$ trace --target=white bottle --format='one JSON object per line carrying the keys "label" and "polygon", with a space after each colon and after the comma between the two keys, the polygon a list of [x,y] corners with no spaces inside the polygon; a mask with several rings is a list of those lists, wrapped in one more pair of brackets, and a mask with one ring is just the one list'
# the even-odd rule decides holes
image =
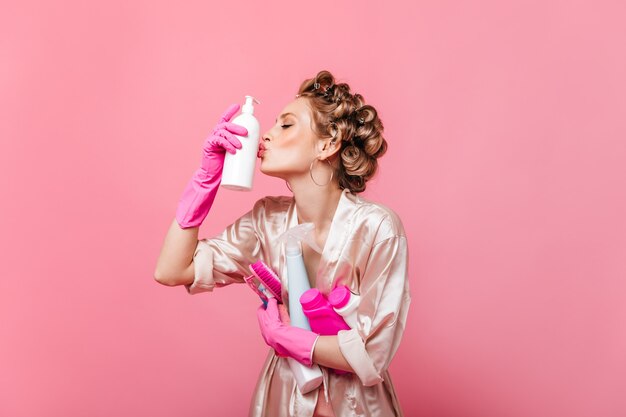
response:
{"label": "white bottle", "polygon": [[260,126],[258,121],[253,115],[254,112],[253,101],[259,104],[261,103],[252,96],[246,96],[246,101],[242,108],[242,113],[233,119],[232,123],[240,125],[246,128],[248,132],[247,136],[234,135],[242,142],[242,149],[236,149],[235,155],[228,152],[225,153],[224,165],[222,175],[221,186],[230,190],[250,191],[252,187],[258,151]]}
{"label": "white bottle", "polygon": [[[288,283],[289,305],[289,313],[291,325],[302,328],[306,330],[311,330],[308,319],[302,310],[302,306],[299,301],[300,297],[306,290],[311,289],[303,259],[300,240],[306,239],[311,230],[315,227],[313,223],[304,223],[289,229],[278,238],[279,243],[285,243],[286,270]],[[294,375],[298,387],[303,394],[310,392],[320,386],[323,381],[323,375],[318,365],[314,363],[310,368],[292,358],[288,358],[290,367]],[[321,252],[314,241],[316,251]]]}
{"label": "white bottle", "polygon": [[336,312],[344,318],[344,320],[352,330],[357,327],[357,309],[360,302],[360,296],[350,292],[347,286],[339,286],[332,290],[328,297],[328,301]]}

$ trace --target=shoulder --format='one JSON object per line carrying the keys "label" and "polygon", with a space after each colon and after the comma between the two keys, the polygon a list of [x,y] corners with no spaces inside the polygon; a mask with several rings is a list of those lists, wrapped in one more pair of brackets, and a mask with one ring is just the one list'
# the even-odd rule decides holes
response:
{"label": "shoulder", "polygon": [[379,202],[375,202],[359,196],[354,199],[358,207],[356,220],[360,223],[366,222],[368,228],[375,229],[376,235],[374,244],[378,243],[393,237],[406,237],[405,230],[401,219],[395,210],[384,204]]}
{"label": "shoulder", "polygon": [[269,209],[278,210],[282,209],[286,211],[289,207],[293,201],[293,196],[265,196],[258,199],[254,204],[254,208],[259,210],[262,209]]}
{"label": "shoulder", "polygon": [[254,204],[252,211],[252,215],[256,218],[262,218],[267,220],[273,217],[280,217],[284,218],[293,200],[293,196],[265,196],[258,199]]}

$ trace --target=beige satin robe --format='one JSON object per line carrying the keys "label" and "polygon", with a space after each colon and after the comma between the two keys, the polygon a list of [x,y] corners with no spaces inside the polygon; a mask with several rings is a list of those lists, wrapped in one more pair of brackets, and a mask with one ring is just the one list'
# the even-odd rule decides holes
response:
{"label": "beige satin robe", "polygon": [[[334,415],[328,409],[324,412],[325,394],[329,398],[332,411],[336,417],[359,416],[385,417],[402,415],[390,376],[387,370],[401,340],[411,299],[409,292],[407,239],[401,221],[395,212],[380,204],[369,201],[344,189],[332,221],[320,261],[315,286],[326,296],[336,285],[347,285],[353,293],[360,294],[360,303],[357,310],[358,328],[338,332],[338,340],[341,351],[356,373],[337,375],[323,366],[324,383],[320,388],[304,395],[299,391],[286,359],[277,356],[271,348],[259,377],[250,406],[250,417],[272,417]],[[286,230],[298,224],[296,205],[293,196],[268,196],[257,201],[253,208],[215,237],[199,240],[194,256],[195,278],[194,283],[184,286],[191,295],[233,283],[244,283],[242,277],[250,274],[249,265],[261,259],[281,276],[284,303],[289,303],[287,282],[282,277],[287,277],[283,246],[277,243],[277,238]]]}

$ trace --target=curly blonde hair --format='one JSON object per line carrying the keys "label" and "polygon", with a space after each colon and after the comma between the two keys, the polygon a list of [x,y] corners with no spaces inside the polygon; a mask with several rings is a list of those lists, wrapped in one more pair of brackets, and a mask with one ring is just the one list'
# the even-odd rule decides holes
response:
{"label": "curly blonde hair", "polygon": [[387,149],[387,143],[383,135],[384,127],[375,108],[368,104],[364,104],[364,100],[361,94],[351,92],[350,86],[345,83],[335,84],[335,78],[328,70],[322,70],[313,78],[303,81],[296,97],[306,97],[311,108],[313,121],[312,130],[321,138],[334,138],[333,143],[340,145],[339,156],[339,162],[336,166],[334,175],[338,180],[341,190],[347,188],[355,194],[365,190],[367,181],[374,176],[378,167],[377,158],[383,156]]}

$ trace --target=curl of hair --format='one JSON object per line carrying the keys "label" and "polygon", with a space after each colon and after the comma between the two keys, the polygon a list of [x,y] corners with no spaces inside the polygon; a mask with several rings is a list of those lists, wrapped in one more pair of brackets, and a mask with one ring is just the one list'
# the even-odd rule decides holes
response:
{"label": "curl of hair", "polygon": [[350,87],[347,83],[337,83],[335,78],[328,70],[322,70],[313,78],[303,81],[298,91],[297,97],[306,97],[312,110],[312,130],[321,138],[330,138],[335,136],[335,145],[340,147],[338,154],[340,158],[336,167],[335,176],[338,180],[341,189],[347,188],[355,194],[365,190],[367,181],[373,177],[378,168],[377,159],[384,155],[387,149],[387,143],[383,135],[384,127],[375,108],[365,103],[362,95],[358,93],[352,93]]}

